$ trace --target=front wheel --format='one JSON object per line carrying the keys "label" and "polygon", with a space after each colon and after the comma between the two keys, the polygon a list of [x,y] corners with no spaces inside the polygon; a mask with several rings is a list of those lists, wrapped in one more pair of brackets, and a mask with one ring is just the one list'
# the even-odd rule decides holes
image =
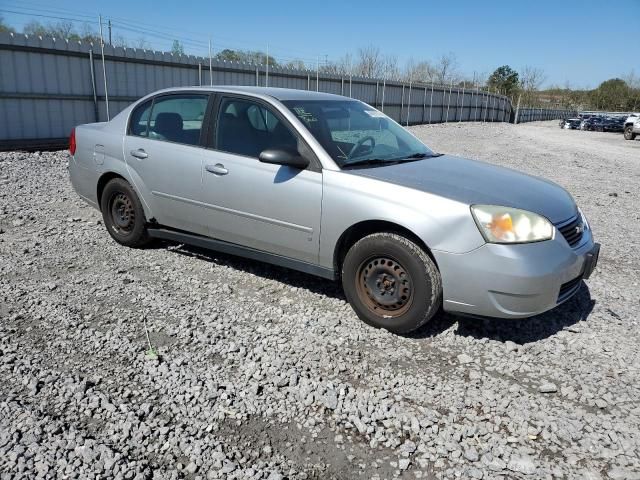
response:
{"label": "front wheel", "polygon": [[624,128],[624,138],[627,140],[634,140],[636,136],[636,135],[633,131],[633,127],[634,126],[630,125]]}
{"label": "front wheel", "polygon": [[342,283],[346,297],[360,319],[366,323],[378,328],[384,328],[395,333],[407,333],[417,329],[430,320],[439,309],[442,300],[442,284],[439,271],[430,257],[420,246],[402,235],[389,232],[371,234],[361,239],[350,248],[345,257],[342,269]]}
{"label": "front wheel", "polygon": [[122,178],[115,178],[107,183],[101,197],[101,209],[105,225],[112,238],[120,244],[131,247],[142,247],[150,241],[146,225],[146,220],[141,202],[130,184]]}

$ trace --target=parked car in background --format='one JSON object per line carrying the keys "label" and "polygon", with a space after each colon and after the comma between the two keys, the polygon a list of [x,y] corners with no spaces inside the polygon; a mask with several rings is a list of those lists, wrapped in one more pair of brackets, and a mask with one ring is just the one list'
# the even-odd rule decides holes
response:
{"label": "parked car in background", "polygon": [[561,121],[560,127],[564,129],[578,129],[580,128],[581,120],[578,118],[568,118],[570,119],[565,119]]}
{"label": "parked car in background", "polygon": [[596,267],[599,250],[587,221],[568,192],[552,182],[504,168],[432,151],[405,129],[379,111],[362,102],[333,94],[274,88],[224,86],[167,89],[146,96],[107,122],[77,126],[71,135],[69,171],[73,187],[88,203],[101,210],[107,231],[118,244],[140,248],[152,238],[167,239],[268,262],[341,282],[347,299],[363,322],[399,333],[416,330],[441,309],[471,316],[524,318],[549,310],[571,298]]}
{"label": "parked car in background", "polygon": [[583,117],[580,123],[579,130],[589,130],[590,123],[591,121],[591,117],[586,116],[588,117]]}
{"label": "parked car in background", "polygon": [[625,118],[621,116],[616,116],[614,117],[604,117],[602,125],[602,131],[607,132],[623,132],[624,130]]}
{"label": "parked car in background", "polygon": [[627,140],[634,140],[638,134],[640,134],[640,114],[632,114],[625,120],[624,127],[624,138]]}
{"label": "parked car in background", "polygon": [[603,131],[603,122],[602,118],[596,116],[592,116],[587,118],[583,119],[580,125],[580,130],[589,131]]}

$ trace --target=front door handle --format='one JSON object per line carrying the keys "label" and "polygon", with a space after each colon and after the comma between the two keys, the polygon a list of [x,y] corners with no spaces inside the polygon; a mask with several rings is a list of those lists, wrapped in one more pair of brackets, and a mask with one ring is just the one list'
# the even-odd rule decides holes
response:
{"label": "front door handle", "polygon": [[217,163],[219,164],[211,165],[206,165],[205,168],[209,173],[212,173],[218,175],[224,175],[228,174],[228,169],[225,168],[223,164]]}
{"label": "front door handle", "polygon": [[130,153],[133,156],[139,159],[144,159],[148,157],[148,154],[143,150],[145,149],[139,149],[135,150],[131,150]]}

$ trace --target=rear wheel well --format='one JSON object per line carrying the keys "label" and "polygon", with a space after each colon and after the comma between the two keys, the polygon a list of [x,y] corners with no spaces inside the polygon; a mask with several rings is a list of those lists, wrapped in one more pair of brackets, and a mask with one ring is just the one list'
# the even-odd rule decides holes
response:
{"label": "rear wheel well", "polygon": [[104,173],[99,179],[97,186],[97,202],[99,207],[101,208],[101,198],[105,187],[109,181],[116,178],[120,178],[126,181],[122,176],[113,172]]}
{"label": "rear wheel well", "polygon": [[380,220],[370,220],[358,223],[350,227],[342,234],[337,243],[334,253],[334,268],[338,279],[341,275],[342,265],[345,257],[349,249],[359,240],[373,233],[390,232],[401,235],[407,238],[423,249],[438,268],[437,263],[431,251],[428,247],[418,236],[408,229],[392,222]]}

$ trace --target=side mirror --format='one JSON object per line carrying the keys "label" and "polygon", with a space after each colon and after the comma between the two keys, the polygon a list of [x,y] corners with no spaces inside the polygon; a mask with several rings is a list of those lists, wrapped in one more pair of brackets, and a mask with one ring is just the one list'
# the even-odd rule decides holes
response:
{"label": "side mirror", "polygon": [[301,156],[297,151],[282,149],[266,149],[261,152],[259,156],[259,161],[265,163],[289,166],[294,168],[303,169],[309,165],[309,160]]}

